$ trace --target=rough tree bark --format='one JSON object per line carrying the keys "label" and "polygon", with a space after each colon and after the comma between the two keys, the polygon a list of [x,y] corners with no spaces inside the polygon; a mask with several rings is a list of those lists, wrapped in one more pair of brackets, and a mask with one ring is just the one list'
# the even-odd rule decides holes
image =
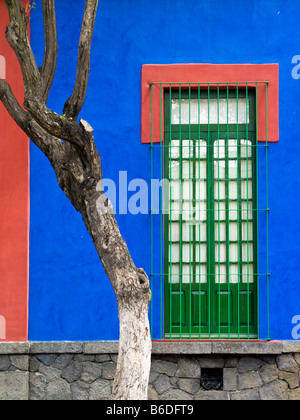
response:
{"label": "rough tree bark", "polygon": [[[65,104],[62,117],[47,107],[47,100],[55,74],[57,57],[57,33],[55,9],[55,0],[42,0],[44,22],[45,42],[44,60],[41,69],[37,67],[28,37],[27,27],[29,20],[21,0],[5,0],[10,20],[6,33],[7,40],[17,56],[22,71],[24,82],[24,105],[20,105],[14,96],[8,83],[0,79],[0,99],[13,119],[44,154],[49,160],[55,172],[59,185],[77,211],[81,213],[87,229],[91,236],[106,273],[116,294],[120,325],[119,355],[113,389],[112,399],[147,399],[151,352],[151,340],[149,328],[148,311],[151,295],[148,278],[144,270],[136,267],[129,252],[109,203],[99,185],[102,175],[101,160],[95,144],[92,127],[85,121],[77,119],[85,100],[90,69],[90,52],[98,0],[86,0],[79,42],[77,71],[74,91]],[[99,202],[104,203],[107,211],[99,211]]]}

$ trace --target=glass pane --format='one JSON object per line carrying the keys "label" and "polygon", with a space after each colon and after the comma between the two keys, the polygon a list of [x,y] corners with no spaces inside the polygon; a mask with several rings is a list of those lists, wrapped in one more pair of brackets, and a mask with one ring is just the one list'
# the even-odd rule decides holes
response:
{"label": "glass pane", "polygon": [[222,202],[216,202],[215,205],[215,220],[217,221],[226,220],[226,203]]}
{"label": "glass pane", "polygon": [[199,166],[199,161],[196,161],[195,166],[195,178],[205,179],[207,178],[207,168],[206,161],[201,160]]}
{"label": "glass pane", "polygon": [[217,223],[219,224],[215,224],[215,240],[218,241],[226,241],[226,223]]}
{"label": "glass pane", "polygon": [[206,181],[196,181],[195,184],[195,197],[198,201],[200,199],[202,200],[206,200],[207,194],[207,186]]}
{"label": "glass pane", "polygon": [[195,269],[196,273],[195,282],[198,283],[207,283],[207,266],[203,264],[199,265],[196,265]]}
{"label": "glass pane", "polygon": [[219,265],[215,265],[215,281],[216,283],[220,283],[222,284],[227,283],[227,278],[226,273],[227,273],[226,269],[226,265],[225,264],[221,264]]}
{"label": "glass pane", "polygon": [[188,284],[192,281],[193,267],[190,265],[183,265],[182,268],[182,283],[184,284]]}
{"label": "glass pane", "polygon": [[206,158],[207,152],[206,141],[202,140],[195,140],[195,156],[198,158]]}
{"label": "glass pane", "polygon": [[203,222],[197,226],[196,229],[196,237],[195,239],[197,242],[202,241],[207,241],[207,230],[206,223]]}
{"label": "glass pane", "polygon": [[252,241],[253,239],[253,226],[252,222],[243,222],[242,225],[242,240],[247,241]]}
{"label": "glass pane", "polygon": [[238,239],[238,224],[236,223],[229,223],[229,240],[232,241],[237,241]]}
{"label": "glass pane", "polygon": [[234,283],[235,284],[239,282],[239,278],[238,274],[239,270],[238,269],[238,265],[236,264],[230,264],[229,267],[229,278],[230,283]]}
{"label": "glass pane", "polygon": [[221,200],[226,198],[226,188],[225,190],[226,183],[222,181],[218,181],[220,182],[215,182],[215,190],[214,195],[216,200]]}
{"label": "glass pane", "polygon": [[242,181],[241,184],[241,198],[245,200],[246,199],[252,199],[252,181]]}
{"label": "glass pane", "polygon": [[253,283],[254,281],[254,277],[253,264],[243,264],[242,267],[242,282],[245,283]]}
{"label": "glass pane", "polygon": [[242,140],[240,141],[241,147],[240,146],[241,151],[240,153],[241,157],[242,158],[248,158],[248,159],[252,157],[252,144],[250,140]]}
{"label": "glass pane", "polygon": [[207,248],[206,244],[201,244],[199,247],[199,244],[196,244],[195,249],[195,260],[196,262],[200,262],[202,263],[207,261]]}
{"label": "glass pane", "polygon": [[226,245],[224,244],[216,244],[215,247],[215,261],[218,262],[226,262]]}
{"label": "glass pane", "polygon": [[170,261],[175,262],[179,262],[180,260],[180,249],[178,244],[176,244],[172,243],[172,244],[169,248]]}
{"label": "glass pane", "polygon": [[176,284],[180,283],[180,277],[179,272],[180,274],[180,269],[179,265],[178,265],[173,264],[169,265],[169,283]]}
{"label": "glass pane", "polygon": [[[181,99],[181,107],[180,104],[179,99],[172,99],[171,110],[171,124],[208,124],[208,122],[211,124],[237,124],[235,123],[244,124],[249,123],[249,99],[247,104],[246,98],[230,98],[212,99],[198,99]],[[209,122],[208,119],[208,113],[209,115]],[[200,115],[199,112],[199,107],[200,109]],[[181,122],[180,119],[180,114],[181,116]]]}
{"label": "glass pane", "polygon": [[229,247],[229,261],[232,262],[238,262],[238,244],[230,244]]}

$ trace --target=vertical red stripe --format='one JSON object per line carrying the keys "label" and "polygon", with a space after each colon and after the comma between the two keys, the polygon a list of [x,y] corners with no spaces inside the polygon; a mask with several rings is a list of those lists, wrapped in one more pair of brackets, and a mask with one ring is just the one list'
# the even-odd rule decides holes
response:
{"label": "vertical red stripe", "polygon": [[[28,334],[28,297],[29,255],[29,140],[11,118],[0,102],[0,341],[26,341]],[[5,38],[5,29],[9,22],[5,3],[1,0],[0,7],[0,63],[0,77],[5,76],[19,102],[23,104],[23,94],[24,90],[22,76],[18,62],[13,52]]]}

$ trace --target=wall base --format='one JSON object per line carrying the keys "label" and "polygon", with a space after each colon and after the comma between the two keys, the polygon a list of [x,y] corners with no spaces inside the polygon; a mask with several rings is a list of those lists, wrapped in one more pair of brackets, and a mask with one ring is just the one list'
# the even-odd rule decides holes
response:
{"label": "wall base", "polygon": [[[218,342],[214,343],[204,342],[185,343],[179,342],[160,343],[154,342],[149,390],[149,400],[300,400],[300,342],[240,343]],[[94,343],[66,342],[56,343],[48,342],[46,343],[0,343],[0,400],[109,400],[111,395],[111,389],[116,367],[118,342],[100,342]],[[222,375],[222,382],[218,390],[206,390],[207,384],[203,380],[203,373],[213,372],[209,369],[217,369]]]}

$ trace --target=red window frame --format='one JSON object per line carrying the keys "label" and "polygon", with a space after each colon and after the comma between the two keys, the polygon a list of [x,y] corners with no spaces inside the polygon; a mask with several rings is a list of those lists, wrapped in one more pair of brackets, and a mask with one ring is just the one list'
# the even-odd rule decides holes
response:
{"label": "red window frame", "polygon": [[242,87],[247,85],[249,88],[257,86],[257,138],[258,142],[268,142],[273,143],[279,141],[279,64],[173,64],[169,65],[142,65],[141,92],[141,143],[158,143],[163,140],[161,115],[160,103],[161,89],[166,89],[175,84],[181,84],[182,88],[190,86],[195,88],[199,84],[209,84],[213,88],[219,84],[223,84]]}

